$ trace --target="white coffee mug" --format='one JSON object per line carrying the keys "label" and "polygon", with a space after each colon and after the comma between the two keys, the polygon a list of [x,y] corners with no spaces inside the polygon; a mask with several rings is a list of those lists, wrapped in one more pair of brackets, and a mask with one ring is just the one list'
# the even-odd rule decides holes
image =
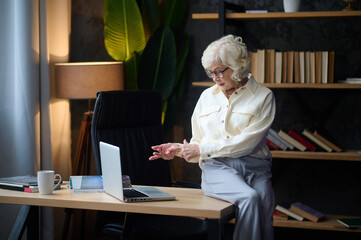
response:
{"label": "white coffee mug", "polygon": [[296,12],[298,11],[300,6],[300,1],[302,0],[283,0],[284,10],[286,12]]}
{"label": "white coffee mug", "polygon": [[[37,172],[37,177],[39,194],[48,194],[46,195],[52,194],[53,190],[58,187],[62,180],[60,174],[55,174],[53,170],[42,170]],[[54,185],[54,182],[57,177],[59,178],[58,184]]]}

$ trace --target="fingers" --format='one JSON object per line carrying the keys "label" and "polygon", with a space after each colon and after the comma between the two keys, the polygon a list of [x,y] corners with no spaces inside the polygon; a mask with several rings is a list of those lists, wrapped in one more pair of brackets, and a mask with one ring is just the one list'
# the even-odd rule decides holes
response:
{"label": "fingers", "polygon": [[182,148],[182,147],[178,145],[175,145],[169,148],[164,152],[167,154],[173,153],[175,154],[176,152],[180,152]]}

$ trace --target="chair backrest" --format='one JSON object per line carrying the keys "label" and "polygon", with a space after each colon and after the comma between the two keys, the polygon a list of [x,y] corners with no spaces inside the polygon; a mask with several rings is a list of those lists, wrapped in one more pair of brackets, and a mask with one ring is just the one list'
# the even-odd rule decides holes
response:
{"label": "chair backrest", "polygon": [[95,105],[91,129],[91,135],[97,174],[101,175],[101,167],[99,147],[99,142],[103,141],[120,147],[122,170],[124,175],[129,175],[133,184],[161,186],[171,186],[171,180],[169,162],[162,159],[151,161],[148,160],[152,153],[151,146],[160,144],[164,142],[161,120],[161,97],[158,92],[147,90],[126,90],[122,91],[116,91],[98,92]]}

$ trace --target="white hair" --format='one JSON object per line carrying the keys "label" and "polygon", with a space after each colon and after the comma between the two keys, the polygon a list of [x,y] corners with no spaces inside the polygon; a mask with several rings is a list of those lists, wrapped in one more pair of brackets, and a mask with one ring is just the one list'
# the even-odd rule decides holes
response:
{"label": "white hair", "polygon": [[224,65],[230,68],[234,71],[231,77],[236,82],[240,81],[250,73],[251,64],[251,60],[248,54],[246,44],[242,42],[242,39],[243,38],[231,35],[227,35],[209,44],[203,53],[201,60],[203,68],[207,69],[214,63],[221,65]]}

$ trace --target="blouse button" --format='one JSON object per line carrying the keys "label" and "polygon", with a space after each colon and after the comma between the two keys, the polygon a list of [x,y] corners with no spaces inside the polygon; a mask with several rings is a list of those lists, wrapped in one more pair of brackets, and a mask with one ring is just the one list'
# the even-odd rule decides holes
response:
{"label": "blouse button", "polygon": [[224,120],[220,121],[223,123],[224,123]]}
{"label": "blouse button", "polygon": [[235,94],[238,94],[238,92],[235,92]]}
{"label": "blouse button", "polygon": [[231,137],[229,136],[225,137],[228,139]]}
{"label": "blouse button", "polygon": [[209,154],[206,155],[209,157],[211,157],[211,155]]}

